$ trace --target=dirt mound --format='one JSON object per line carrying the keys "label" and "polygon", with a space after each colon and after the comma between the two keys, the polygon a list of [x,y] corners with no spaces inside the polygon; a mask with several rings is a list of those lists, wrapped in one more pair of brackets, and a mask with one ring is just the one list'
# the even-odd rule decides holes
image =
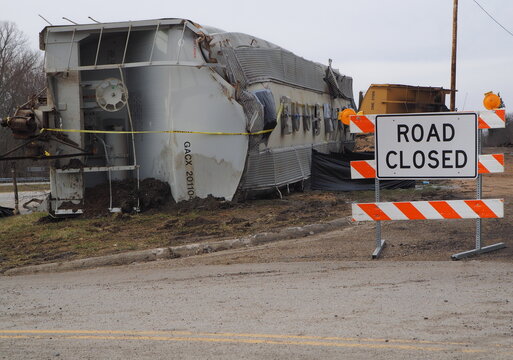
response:
{"label": "dirt mound", "polygon": [[353,151],[358,152],[370,151],[374,151],[374,135],[372,134],[363,134],[359,135],[355,135],[355,147]]}
{"label": "dirt mound", "polygon": [[[137,185],[135,180],[115,181],[112,182],[112,207],[121,209],[122,213],[127,214],[133,213],[137,205],[137,194],[139,197],[139,206],[141,213],[153,209],[158,209],[171,212],[184,213],[194,210],[204,210],[211,211],[223,209],[228,209],[237,205],[222,198],[217,198],[211,195],[205,198],[195,198],[183,201],[177,203],[173,200],[169,184],[153,178],[148,178],[141,181],[137,191]],[[85,194],[84,209],[85,207],[84,215],[87,217],[99,217],[109,215],[110,200],[109,187],[106,183],[85,190]]]}
{"label": "dirt mound", "polygon": [[[158,208],[172,201],[171,192],[169,184],[153,178],[148,178],[141,181],[138,190],[136,181],[132,179],[123,181],[112,181],[112,208],[121,208],[122,213],[132,213],[136,207],[139,199],[139,207],[141,211],[146,211],[152,209]],[[95,186],[95,187],[86,189],[84,205],[85,209],[84,214],[88,217],[103,216],[109,214],[110,200],[110,194],[108,183]]]}
{"label": "dirt mound", "polygon": [[171,191],[169,184],[152,178],[148,178],[143,180],[140,184],[139,194],[139,198],[141,211],[145,211],[151,209],[158,208],[172,200]]}
{"label": "dirt mound", "polygon": [[180,202],[171,204],[168,206],[170,210],[175,210],[181,213],[186,212],[193,210],[205,210],[210,211],[222,209],[228,209],[237,205],[233,202],[227,201],[223,198],[219,198],[209,195],[205,198],[195,198]]}

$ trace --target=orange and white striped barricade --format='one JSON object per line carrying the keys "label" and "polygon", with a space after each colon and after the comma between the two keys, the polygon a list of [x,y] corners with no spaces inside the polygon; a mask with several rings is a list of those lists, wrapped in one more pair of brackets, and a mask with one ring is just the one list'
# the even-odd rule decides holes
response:
{"label": "orange and white striped barricade", "polygon": [[[353,221],[376,221],[376,248],[371,258],[378,258],[385,245],[385,241],[381,236],[381,221],[401,220],[458,219],[476,219],[476,244],[475,249],[451,255],[456,259],[500,249],[506,246],[502,243],[483,247],[481,243],[481,219],[486,218],[502,218],[504,214],[504,199],[481,199],[482,191],[482,175],[494,173],[504,172],[504,154],[481,154],[481,129],[505,128],[505,109],[497,109],[478,112],[423,113],[419,114],[354,115],[350,117],[350,129],[352,133],[375,133],[375,160],[350,161],[351,179],[375,179],[375,203],[356,203],[352,205]],[[452,200],[385,202],[380,202],[380,180],[385,179],[461,179],[466,178],[477,179],[476,200]]]}
{"label": "orange and white striped barricade", "polygon": [[[478,169],[478,174],[500,173],[504,172],[504,154],[479,154]],[[376,178],[376,165],[375,160],[358,160],[350,162],[351,178],[354,179],[361,179]]]}
{"label": "orange and white striped barricade", "polygon": [[351,115],[350,118],[350,133],[374,133],[375,129],[375,119],[376,115]]}
{"label": "orange and white striped barricade", "polygon": [[479,129],[501,128],[505,128],[506,113],[505,109],[497,109],[495,110],[491,110],[481,111],[478,113]]}
{"label": "orange and white striped barricade", "polygon": [[429,201],[394,202],[366,203],[352,204],[353,221],[379,221],[402,220],[427,220],[432,219],[436,220],[449,219],[467,219],[490,218],[504,218],[504,199],[487,199],[485,200],[463,200]]}
{"label": "orange and white striped barricade", "polygon": [[[486,110],[477,112],[478,116],[478,129],[505,128],[506,113],[505,109],[496,109],[494,110]],[[376,114],[371,114],[369,115],[350,115],[350,129],[351,133],[375,133],[375,124]]]}

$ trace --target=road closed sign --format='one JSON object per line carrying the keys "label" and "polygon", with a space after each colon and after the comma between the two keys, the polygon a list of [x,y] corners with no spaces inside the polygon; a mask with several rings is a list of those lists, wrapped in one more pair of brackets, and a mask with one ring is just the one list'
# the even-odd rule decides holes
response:
{"label": "road closed sign", "polygon": [[375,122],[376,175],[378,179],[428,179],[451,178],[476,178],[478,173],[477,133],[477,113],[430,113],[428,114],[413,114],[377,115]]}

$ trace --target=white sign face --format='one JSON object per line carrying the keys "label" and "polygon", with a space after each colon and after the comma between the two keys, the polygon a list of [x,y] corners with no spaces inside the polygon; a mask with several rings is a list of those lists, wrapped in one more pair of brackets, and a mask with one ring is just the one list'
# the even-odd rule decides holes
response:
{"label": "white sign face", "polygon": [[430,113],[421,114],[377,115],[375,122],[375,131],[376,173],[378,179],[426,179],[449,178],[476,178],[478,169],[477,138],[477,113]]}

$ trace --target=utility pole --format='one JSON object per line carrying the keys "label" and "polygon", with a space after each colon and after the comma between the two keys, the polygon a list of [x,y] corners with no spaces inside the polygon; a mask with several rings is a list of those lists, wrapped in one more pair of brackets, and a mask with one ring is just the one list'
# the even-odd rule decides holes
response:
{"label": "utility pole", "polygon": [[455,112],[456,90],[456,65],[457,43],[457,27],[458,5],[458,0],[454,0],[453,11],[453,19],[452,42],[452,46],[451,69],[451,83],[450,106],[450,110]]}

